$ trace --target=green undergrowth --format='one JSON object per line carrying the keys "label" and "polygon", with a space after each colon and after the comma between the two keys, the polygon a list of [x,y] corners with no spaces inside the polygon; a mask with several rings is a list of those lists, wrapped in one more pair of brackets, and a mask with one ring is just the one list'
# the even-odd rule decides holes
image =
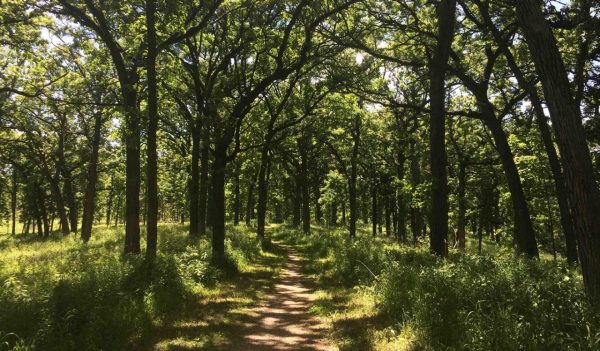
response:
{"label": "green undergrowth", "polygon": [[305,272],[318,278],[321,290],[312,311],[328,323],[341,350],[600,350],[600,314],[588,304],[584,294],[580,272],[559,261],[541,260],[534,261],[516,258],[506,249],[490,250],[483,255],[452,251],[446,260],[437,259],[427,251],[425,246],[398,245],[388,238],[373,238],[365,233],[359,234],[357,239],[348,241],[346,229],[330,230],[316,227],[309,237],[293,229],[280,232],[281,239],[296,246],[303,256]]}
{"label": "green undergrowth", "polygon": [[254,234],[244,227],[228,227],[227,252],[224,268],[217,268],[211,265],[210,242],[206,236],[192,241],[187,234],[187,227],[180,225],[160,225],[159,230],[159,253],[152,263],[145,261],[142,256],[122,256],[123,228],[96,228],[89,244],[83,244],[73,235],[65,237],[57,235],[42,241],[31,236],[0,237],[0,350],[103,350],[150,349],[149,343],[156,341],[156,330],[159,326],[171,323],[184,313],[199,306],[203,296],[217,296],[224,282],[236,282],[237,277],[255,268],[254,263],[268,255],[261,247]]}

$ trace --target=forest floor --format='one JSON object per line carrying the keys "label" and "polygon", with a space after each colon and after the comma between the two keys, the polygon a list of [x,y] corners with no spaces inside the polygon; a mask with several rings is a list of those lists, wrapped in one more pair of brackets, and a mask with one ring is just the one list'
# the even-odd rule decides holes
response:
{"label": "forest floor", "polygon": [[155,329],[154,350],[176,351],[191,350],[298,350],[302,351],[323,350],[334,350],[329,345],[326,338],[326,329],[310,311],[316,300],[313,281],[301,273],[301,258],[293,248],[274,242],[268,252],[251,265],[249,269],[230,281],[222,283],[212,295],[200,297],[196,307],[173,320],[165,320]]}
{"label": "forest floor", "polygon": [[274,286],[274,290],[264,297],[264,303],[254,310],[255,320],[246,331],[245,339],[248,343],[239,350],[331,350],[325,338],[326,331],[323,325],[309,312],[315,300],[315,293],[311,281],[300,272],[300,259],[296,251],[284,245],[283,249],[287,253],[288,261],[284,269],[278,278]]}

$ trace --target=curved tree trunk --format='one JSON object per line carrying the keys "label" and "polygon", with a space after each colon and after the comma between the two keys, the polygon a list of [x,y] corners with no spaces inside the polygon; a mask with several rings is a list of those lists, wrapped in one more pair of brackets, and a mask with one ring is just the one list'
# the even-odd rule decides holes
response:
{"label": "curved tree trunk", "polygon": [[559,206],[562,227],[565,239],[567,262],[572,263],[577,262],[577,256],[576,237],[575,230],[568,200],[568,193],[566,188],[565,181],[559,158],[552,139],[540,97],[535,86],[528,81],[523,74],[522,70],[519,68],[513,55],[492,19],[486,6],[477,0],[477,5],[484,20],[487,26],[491,31],[499,47],[503,52],[508,64],[519,84],[528,94],[530,98],[540,133],[548,158],[553,177],[556,194]]}
{"label": "curved tree trunk", "polygon": [[530,216],[529,210],[516,164],[505,133],[499,121],[495,116],[493,112],[493,107],[487,105],[484,120],[484,122],[490,131],[494,140],[503,168],[510,192],[513,207],[514,223],[514,235],[517,254],[522,254],[531,257],[538,257],[538,251],[537,244]]}
{"label": "curved tree trunk", "polygon": [[561,156],[576,232],[579,250],[579,258],[586,290],[588,297],[593,304],[600,304],[600,217],[596,211],[600,200],[600,192],[593,176],[593,167],[582,123],[580,110],[573,98],[565,67],[553,34],[543,15],[540,2],[533,0],[520,0],[515,2],[517,16],[532,55],[547,101]]}

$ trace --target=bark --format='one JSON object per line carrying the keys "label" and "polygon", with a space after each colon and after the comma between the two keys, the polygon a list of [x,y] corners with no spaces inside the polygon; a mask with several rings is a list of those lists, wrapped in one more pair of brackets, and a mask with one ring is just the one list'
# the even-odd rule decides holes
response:
{"label": "bark", "polygon": [[[421,182],[421,168],[416,150],[416,142],[414,139],[410,141],[410,178],[411,186],[414,191]],[[411,223],[411,229],[413,236],[413,241],[416,243],[423,230],[424,223],[423,216],[421,208],[413,205],[410,210]]]}
{"label": "bark", "polygon": [[87,182],[84,199],[83,208],[83,215],[81,233],[81,237],[84,242],[89,241],[92,232],[93,218],[95,210],[95,203],[96,193],[98,174],[97,170],[98,166],[98,159],[100,144],[102,124],[102,116],[98,113],[95,117],[93,134],[91,144],[91,153],[88,167],[87,178]]}
{"label": "bark", "polygon": [[225,171],[227,159],[227,144],[220,142],[215,145],[214,162],[212,178],[212,184],[213,204],[214,208],[213,213],[214,217],[212,231],[212,248],[213,262],[218,265],[224,264],[225,254],[225,175]]}
{"label": "bark", "polygon": [[246,225],[250,227],[254,214],[254,190],[258,175],[258,171],[252,178],[250,183],[248,186],[247,202],[246,209]]}
{"label": "bark", "polygon": [[567,261],[572,264],[577,262],[577,257],[576,236],[572,218],[568,201],[568,193],[566,188],[565,181],[559,158],[553,142],[552,137],[546,118],[540,97],[534,85],[526,79],[522,71],[518,66],[512,53],[492,20],[488,10],[481,2],[477,1],[477,5],[484,21],[487,26],[491,31],[499,47],[502,51],[510,68],[522,89],[528,93],[535,115],[536,120],[549,162],[552,173],[557,198],[559,206],[561,225],[565,238]]}
{"label": "bark", "polygon": [[308,138],[305,136],[298,140],[298,147],[300,155],[301,160],[300,169],[300,179],[302,199],[302,213],[303,231],[306,235],[310,233],[310,196],[308,180]]}
{"label": "bark", "polygon": [[137,111],[136,94],[133,88],[128,86],[126,96],[126,129],[125,133],[126,155],[126,179],[125,202],[125,237],[124,254],[140,254],[140,199],[139,199],[141,183],[140,166],[140,133],[139,112]]}
{"label": "bark", "polygon": [[210,154],[209,156],[210,144],[210,135],[207,127],[203,125],[202,132],[202,142],[201,157],[200,180],[199,189],[198,212],[198,229],[199,235],[206,235],[207,217],[207,210],[209,170]]}
{"label": "bark", "polygon": [[158,101],[156,69],[157,44],[155,22],[156,0],[146,0],[146,23],[147,45],[148,47],[146,67],[147,71],[148,100],[147,150],[147,235],[147,242],[146,257],[152,258],[156,256],[157,246],[158,204],[158,173],[157,150],[158,108]]}
{"label": "bark", "polygon": [[[397,236],[397,240],[406,241],[406,223],[407,207],[406,200],[403,193],[403,189],[399,189],[396,191],[397,213],[395,222],[396,224],[396,228],[395,232]],[[397,176],[398,180],[403,181],[405,177],[404,165],[406,161],[406,157],[404,151],[405,146],[404,143],[400,141],[398,144],[397,157]]]}
{"label": "bark", "polygon": [[65,169],[63,172],[64,180],[64,196],[68,206],[69,210],[68,214],[69,226],[69,230],[74,233],[77,231],[78,223],[78,208],[75,196],[75,192],[73,187],[72,176],[71,172]]}
{"label": "bark", "polygon": [[358,212],[356,194],[357,173],[358,165],[358,155],[360,143],[361,132],[361,120],[360,116],[357,112],[354,117],[353,134],[352,132],[353,142],[353,146],[351,159],[349,183],[348,188],[350,213],[349,216],[350,223],[349,224],[349,232],[350,238],[356,238],[356,225],[358,217]]}
{"label": "bark", "polygon": [[50,185],[51,192],[54,199],[57,211],[58,211],[62,234],[67,235],[69,232],[69,222],[65,205],[64,199],[60,190],[58,182],[55,178],[50,175],[49,171],[45,165],[43,165],[42,171],[44,174]]}
{"label": "bark", "polygon": [[299,169],[294,176],[294,194],[292,206],[292,226],[296,228],[300,227],[301,219],[301,207],[302,189]]}
{"label": "bark", "polygon": [[315,211],[315,219],[317,223],[321,223],[323,218],[323,213],[320,201],[321,194],[320,191],[320,186],[319,177],[317,177],[314,190]]}
{"label": "bark", "polygon": [[391,206],[391,202],[389,197],[387,193],[384,198],[385,218],[385,226],[386,236],[390,237],[391,233]]}
{"label": "bark", "polygon": [[461,250],[465,250],[466,228],[466,196],[465,198],[466,190],[466,166],[467,168],[466,161],[462,160],[459,162],[458,185],[458,215],[457,226],[456,243],[456,247]]}
{"label": "bark", "polygon": [[114,184],[114,178],[111,178],[111,187],[108,195],[106,207],[106,227],[110,226],[111,220],[112,210],[112,206],[114,198],[114,187],[112,184]]}
{"label": "bark", "polygon": [[114,225],[115,227],[118,225],[119,219],[121,215],[121,206],[122,200],[121,196],[118,196],[116,209],[115,210],[115,221]]}
{"label": "bark", "polygon": [[373,185],[371,190],[372,204],[372,237],[376,237],[377,233],[378,215],[378,197],[377,186]]}
{"label": "bark", "polygon": [[72,173],[67,164],[64,153],[65,153],[65,137],[67,133],[67,125],[66,116],[62,115],[60,117],[60,125],[57,151],[58,155],[57,170],[58,174],[62,175],[63,181],[63,197],[68,209],[69,232],[76,232],[78,224],[78,211],[72,179]]}
{"label": "bark", "polygon": [[257,234],[260,240],[264,239],[266,219],[266,210],[268,198],[268,181],[267,172],[270,162],[269,149],[271,141],[268,135],[265,139],[265,144],[262,149],[261,154],[261,160],[258,173],[258,191],[257,214]]}
{"label": "bark", "polygon": [[11,218],[12,222],[11,229],[11,234],[14,236],[16,233],[16,217],[17,199],[18,185],[17,178],[17,174],[15,170],[13,170],[12,179],[11,200]]}
{"label": "bark", "polygon": [[508,140],[499,120],[494,114],[493,107],[488,104],[484,105],[481,103],[483,107],[484,121],[491,133],[502,164],[511,196],[511,201],[513,206],[514,224],[514,235],[516,247],[516,253],[524,255],[528,257],[538,257],[538,252],[537,243],[530,216],[529,209],[525,196],[520,178]]}
{"label": "bark", "polygon": [[191,159],[190,174],[189,195],[190,211],[189,215],[190,219],[189,230],[189,235],[193,237],[198,236],[200,230],[199,219],[200,214],[199,205],[199,201],[200,169],[199,165],[200,153],[200,132],[197,121],[195,121],[192,131],[192,148]]}
{"label": "bark", "polygon": [[234,178],[234,183],[235,181],[234,188],[234,225],[238,226],[240,221],[241,203],[240,180],[240,162],[236,163]]}
{"label": "bark", "polygon": [[331,203],[330,208],[330,222],[333,226],[337,225],[337,221],[338,213],[337,204],[335,201]]}
{"label": "bark", "polygon": [[594,305],[600,304],[600,217],[596,211],[600,198],[600,192],[593,175],[593,167],[581,119],[581,111],[572,96],[566,70],[555,39],[549,26],[546,22],[539,2],[535,0],[515,0],[517,16],[532,55],[546,97],[562,160],[567,190],[569,195],[579,250],[579,258],[587,296]]}
{"label": "bark", "polygon": [[445,99],[446,95],[445,86],[446,67],[450,52],[453,39],[456,5],[456,0],[441,0],[437,8],[438,16],[438,31],[437,36],[438,42],[430,66],[430,114],[431,118],[430,131],[430,163],[432,182],[432,188],[430,244],[430,252],[443,257],[447,256],[448,210],[447,159],[445,144]]}

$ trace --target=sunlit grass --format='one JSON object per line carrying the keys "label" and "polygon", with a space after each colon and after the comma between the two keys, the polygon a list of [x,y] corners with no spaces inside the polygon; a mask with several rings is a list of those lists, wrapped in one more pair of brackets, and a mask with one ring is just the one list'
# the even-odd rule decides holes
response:
{"label": "sunlit grass", "polygon": [[446,260],[437,259],[428,252],[427,237],[417,247],[412,243],[400,245],[391,238],[380,236],[373,239],[368,231],[363,230],[354,241],[348,241],[346,228],[323,230],[317,227],[313,234],[307,236],[294,229],[279,232],[282,240],[294,245],[303,255],[304,271],[318,280],[320,290],[311,311],[332,329],[331,335],[341,350],[516,350],[529,349],[596,350],[600,347],[600,314],[586,302],[579,270],[568,266],[560,255],[556,261],[548,252],[541,252],[539,260],[528,260],[515,257],[510,243],[483,238],[481,255],[478,251],[478,239],[469,236],[465,253],[452,248]]}
{"label": "sunlit grass", "polygon": [[178,224],[160,224],[159,229],[159,254],[153,267],[147,267],[142,257],[126,257],[122,255],[124,231],[123,226],[111,227],[99,226],[94,228],[92,239],[86,244],[82,243],[74,233],[66,236],[54,232],[50,238],[40,238],[33,234],[0,237],[0,333],[7,340],[0,340],[0,351],[8,345],[47,350],[80,350],[83,344],[90,349],[147,349],[166,350],[207,349],[239,342],[239,329],[252,317],[250,311],[270,287],[284,260],[278,250],[263,250],[252,229],[244,226],[228,226],[227,252],[229,265],[223,271],[210,265],[210,236],[191,241],[187,234],[187,226]]}

